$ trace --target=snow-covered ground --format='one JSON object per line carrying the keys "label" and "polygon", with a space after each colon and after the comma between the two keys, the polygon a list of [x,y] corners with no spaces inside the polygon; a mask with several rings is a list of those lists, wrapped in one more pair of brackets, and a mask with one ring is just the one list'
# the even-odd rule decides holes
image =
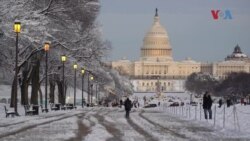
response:
{"label": "snow-covered ground", "polygon": [[[78,110],[56,111],[51,111],[48,113],[41,113],[37,116],[25,116],[20,108],[21,117],[12,117],[6,118],[2,107],[0,111],[1,114],[0,119],[0,141],[13,141],[17,140],[26,141],[42,141],[47,140],[60,141],[64,140],[69,141],[73,140],[86,141],[103,141],[107,140],[120,141],[193,141],[212,141],[219,140],[226,141],[250,140],[250,135],[246,132],[240,132],[235,130],[231,130],[217,126],[214,127],[212,121],[199,120],[195,120],[192,118],[185,118],[185,116],[180,116],[181,112],[179,111],[174,114],[169,109],[161,107],[145,109],[143,108],[132,109],[129,120],[124,117],[125,113],[123,108],[103,107],[84,108],[78,107]],[[0,107],[4,106],[2,103]]]}
{"label": "snow-covered ground", "polygon": [[[212,108],[213,116],[212,120],[206,120],[204,117],[204,111],[202,107],[202,98],[197,98],[193,97],[192,100],[197,102],[198,104],[197,106],[193,106],[188,104],[190,101],[190,94],[186,93],[165,93],[163,94],[165,98],[161,99],[155,98],[151,99],[149,103],[156,103],[160,102],[161,103],[159,107],[155,108],[162,112],[166,113],[184,120],[196,122],[198,124],[203,124],[207,126],[212,126],[217,129],[226,134],[240,137],[245,137],[249,138],[250,136],[250,105],[244,105],[238,104],[228,107],[226,107],[225,103],[220,109],[218,105],[218,104],[214,102]],[[141,105],[144,105],[143,98],[145,96],[149,99],[155,96],[155,94],[149,93],[138,93],[132,96],[132,100],[136,97],[138,98]],[[174,102],[183,102],[186,104],[184,106],[170,107],[169,104]],[[171,99],[173,102],[167,102]]]}
{"label": "snow-covered ground", "polygon": [[[51,111],[34,116],[24,116],[24,109],[20,104],[18,107],[18,111],[21,116],[17,117],[13,117],[6,118],[5,115],[4,106],[11,110],[8,105],[1,103],[0,106],[0,141],[14,141],[18,140],[23,141],[45,141],[49,140],[58,141],[125,141],[209,141],[246,141],[250,140],[250,126],[249,122],[250,116],[250,105],[245,106],[237,105],[234,107],[225,108],[225,117],[224,114],[224,107],[219,108],[214,103],[213,112],[215,112],[215,106],[216,108],[216,114],[213,115],[213,120],[204,120],[203,109],[200,109],[200,105],[196,106],[185,105],[178,107],[169,107],[166,103],[170,98],[174,101],[182,101],[186,103],[190,98],[189,94],[181,93],[166,93],[166,99],[162,100],[160,106],[155,108],[133,108],[129,119],[124,118],[125,112],[123,108],[111,107],[100,107],[84,108],[78,107],[77,110],[55,111]],[[142,105],[143,105],[143,96],[146,95],[149,97],[153,94],[146,94],[142,95],[136,94],[130,98],[133,99],[135,96],[139,98]],[[151,102],[156,102],[160,99],[152,99]],[[223,122],[225,118],[225,127],[223,127]],[[216,119],[214,123],[214,115]]]}

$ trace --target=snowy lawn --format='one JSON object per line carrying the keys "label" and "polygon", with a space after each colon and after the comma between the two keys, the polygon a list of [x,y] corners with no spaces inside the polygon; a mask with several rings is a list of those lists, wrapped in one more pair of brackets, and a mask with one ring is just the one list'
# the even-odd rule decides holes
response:
{"label": "snowy lawn", "polygon": [[[226,120],[225,128],[222,127],[222,118],[221,113],[224,108],[217,109],[216,120],[215,127],[213,120],[204,120],[203,112],[199,110],[199,106],[195,107],[196,106],[187,106],[171,108],[162,106],[154,108],[133,108],[129,119],[125,119],[125,113],[124,108],[100,107],[78,108],[77,110],[57,111],[51,111],[48,113],[41,113],[37,116],[24,116],[24,113],[21,107],[19,107],[21,117],[5,118],[3,108],[0,109],[1,114],[0,121],[0,140],[7,141],[21,140],[26,141],[42,141],[47,140],[64,141],[72,141],[76,140],[83,141],[191,141],[213,141],[217,140],[224,141],[244,141],[250,140],[248,119],[246,112],[249,108],[249,106],[236,105],[236,110],[242,110],[237,112],[239,116],[242,111],[244,111],[245,117],[239,119],[240,129],[234,129],[234,123],[231,123],[231,114],[234,107],[226,108],[225,113]],[[201,113],[201,121],[200,118],[200,111]],[[240,121],[241,120],[245,120],[245,122]],[[0,106],[3,107],[2,103]]]}

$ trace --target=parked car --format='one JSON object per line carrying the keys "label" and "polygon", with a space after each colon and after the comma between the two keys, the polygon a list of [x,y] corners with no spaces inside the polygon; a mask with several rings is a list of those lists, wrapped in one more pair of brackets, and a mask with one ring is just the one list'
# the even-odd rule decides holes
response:
{"label": "parked car", "polygon": [[198,103],[193,101],[189,103],[191,104],[189,105],[193,106],[197,106],[198,104]]}
{"label": "parked car", "polygon": [[178,102],[174,102],[168,106],[172,107],[175,106],[179,106],[179,103]]}
{"label": "parked car", "polygon": [[184,102],[181,102],[181,106],[184,106]]}
{"label": "parked car", "polygon": [[169,99],[168,102],[175,102],[173,100]]}
{"label": "parked car", "polygon": [[157,107],[157,104],[148,104],[143,107],[144,108],[148,108]]}

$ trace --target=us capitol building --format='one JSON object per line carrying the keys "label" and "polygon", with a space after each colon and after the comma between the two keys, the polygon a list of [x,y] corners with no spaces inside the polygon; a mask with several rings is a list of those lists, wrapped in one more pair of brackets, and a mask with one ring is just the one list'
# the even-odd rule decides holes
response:
{"label": "us capitol building", "polygon": [[189,58],[185,60],[181,61],[174,61],[172,55],[172,49],[170,44],[168,35],[164,27],[160,23],[160,18],[156,8],[153,25],[146,34],[143,41],[143,45],[141,48],[141,53],[140,60],[134,62],[124,59],[116,61],[111,62],[110,67],[119,71],[120,74],[128,76],[134,87],[134,92],[153,92],[156,90],[157,82],[159,82],[163,92],[178,92],[184,91],[184,84],[187,77],[191,74],[195,72],[205,72],[210,74],[219,79],[224,79],[228,73],[233,72],[250,72],[250,60],[247,55],[243,54],[238,44],[234,49],[233,53],[227,56],[224,61],[211,63],[205,63],[197,62]]}

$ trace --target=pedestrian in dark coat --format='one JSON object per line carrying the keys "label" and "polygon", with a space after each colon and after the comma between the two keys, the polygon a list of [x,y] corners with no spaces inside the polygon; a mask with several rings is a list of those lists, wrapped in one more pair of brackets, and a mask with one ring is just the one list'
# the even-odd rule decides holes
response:
{"label": "pedestrian in dark coat", "polygon": [[219,109],[222,105],[222,99],[220,99],[218,103],[219,103]]}
{"label": "pedestrian in dark coat", "polygon": [[203,99],[203,106],[205,118],[206,119],[207,119],[209,114],[209,119],[212,119],[212,109],[211,111],[212,104],[212,100],[210,94],[207,92],[205,92]]}
{"label": "pedestrian in dark coat", "polygon": [[122,108],[123,102],[124,101],[120,100],[120,108]]}
{"label": "pedestrian in dark coat", "polygon": [[126,113],[126,118],[129,118],[129,113],[132,107],[132,103],[130,99],[128,98],[127,98],[124,103],[124,105]]}
{"label": "pedestrian in dark coat", "polygon": [[228,97],[226,103],[227,101],[227,107],[230,107],[231,105],[231,99],[229,98]]}

